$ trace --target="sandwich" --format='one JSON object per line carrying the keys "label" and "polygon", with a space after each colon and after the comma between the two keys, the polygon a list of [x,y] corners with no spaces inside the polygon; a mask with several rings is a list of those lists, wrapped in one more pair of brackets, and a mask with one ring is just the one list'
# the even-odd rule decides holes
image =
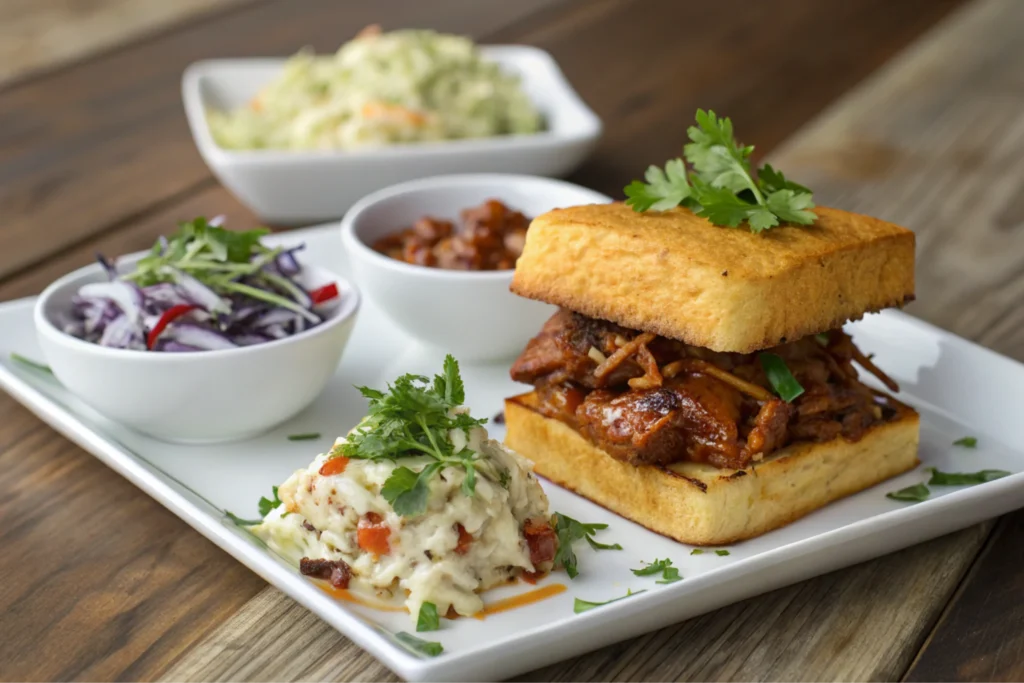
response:
{"label": "sandwich", "polygon": [[[515,294],[560,306],[511,367],[512,379],[532,386],[532,391],[505,400],[506,445],[533,461],[538,474],[660,534],[693,545],[722,545],[753,537],[785,525],[825,505],[907,471],[918,465],[919,415],[891,395],[899,389],[857,346],[841,326],[870,312],[906,303],[914,297],[914,234],[908,230],[878,219],[814,205],[801,198],[800,215],[782,213],[773,229],[755,230],[756,196],[737,190],[735,203],[750,202],[749,226],[732,229],[715,224],[714,197],[703,196],[699,162],[686,187],[698,188],[676,204],[638,212],[635,190],[629,202],[556,209],[533,220],[511,284]],[[774,190],[752,179],[763,198]]]}

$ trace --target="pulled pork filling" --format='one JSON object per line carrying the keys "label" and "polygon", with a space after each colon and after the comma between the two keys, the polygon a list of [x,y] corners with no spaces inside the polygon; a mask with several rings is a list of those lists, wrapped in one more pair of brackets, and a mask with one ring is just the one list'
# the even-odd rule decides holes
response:
{"label": "pulled pork filling", "polygon": [[850,337],[838,329],[764,350],[781,357],[805,391],[790,404],[774,395],[757,354],[720,353],[562,310],[549,319],[539,335],[533,338],[511,369],[512,379],[534,385],[542,414],[568,424],[609,455],[632,464],[666,465],[681,460],[705,462],[717,467],[741,469],[793,441],[827,441],[840,437],[854,442],[875,425],[895,418],[910,408],[860,383],[854,362],[876,376],[893,392],[899,387],[858,350]]}

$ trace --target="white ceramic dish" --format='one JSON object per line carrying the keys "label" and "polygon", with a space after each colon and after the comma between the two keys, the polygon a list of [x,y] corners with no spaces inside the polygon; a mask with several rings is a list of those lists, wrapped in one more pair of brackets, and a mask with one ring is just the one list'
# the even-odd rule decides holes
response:
{"label": "white ceramic dish", "polygon": [[403,183],[375,192],[356,203],[341,222],[341,239],[356,278],[369,298],[401,329],[418,340],[451,353],[465,362],[515,358],[557,308],[517,296],[509,292],[513,271],[472,272],[443,270],[407,264],[380,254],[369,246],[380,238],[408,227],[425,215],[457,222],[461,211],[495,198],[531,218],[555,208],[612,201],[610,197],[571,183],[541,177],[503,174],[477,174],[440,176]]}
{"label": "white ceramic dish", "polygon": [[[404,336],[367,300],[341,366],[318,401],[288,423],[259,438],[217,446],[181,446],[155,441],[103,419],[43,374],[11,365],[7,352],[40,357],[32,323],[32,299],[0,305],[0,385],[50,424],[132,481],[231,554],[335,627],[407,680],[498,680],[646,632],[784,585],[905,547],[1009,511],[1024,504],[1024,434],[1019,429],[1019,407],[1024,404],[1024,366],[898,312],[873,315],[849,327],[863,351],[877,353],[877,363],[904,386],[903,398],[922,412],[921,465],[955,472],[997,468],[1013,471],[1012,476],[971,488],[935,488],[932,499],[915,505],[888,500],[884,493],[925,480],[922,468],[833,504],[789,526],[731,548],[730,556],[690,556],[690,549],[652,533],[562,489],[542,481],[553,508],[583,521],[609,523],[600,541],[622,543],[623,552],[578,549],[581,574],[574,582],[559,572],[545,581],[565,583],[569,590],[548,600],[481,620],[460,618],[429,636],[445,645],[442,656],[424,659],[399,648],[388,634],[412,628],[406,614],[383,613],[335,601],[227,521],[222,509],[253,517],[258,499],[356,422],[366,406],[351,384],[380,385],[404,372],[437,372],[442,358]],[[524,389],[507,378],[507,364],[463,366],[469,406],[478,415],[491,416],[501,408],[503,397]],[[321,230],[292,233],[286,239],[307,241],[310,261],[345,269],[334,225]],[[685,580],[665,586],[629,572],[643,562],[666,557],[673,559]],[[628,589],[648,592],[580,615],[573,614],[573,598],[601,601],[624,595]],[[288,442],[287,433],[322,431],[321,441]],[[952,441],[967,434],[978,437],[977,449],[954,448]],[[488,602],[525,589],[514,585],[486,595]]]}
{"label": "white ceramic dish", "polygon": [[226,59],[202,61],[189,66],[182,78],[182,94],[190,127],[201,156],[221,182],[266,222],[292,224],[340,217],[360,196],[398,182],[444,173],[501,172],[554,176],[564,175],[583,162],[601,135],[601,122],[573,90],[549,53],[528,46],[483,46],[483,55],[520,77],[524,89],[545,116],[548,129],[537,134],[395,146],[361,151],[324,151],[224,150],[215,144],[206,121],[205,108],[234,108],[245,104],[280,71],[285,59]]}
{"label": "white ceramic dish", "polygon": [[[54,321],[70,308],[72,297],[84,283],[106,281],[108,275],[97,263],[73,272],[52,283],[35,302],[34,321],[43,355],[62,384],[92,408],[141,432],[163,440],[179,442],[217,442],[247,438],[273,428],[307,407],[323,390],[335,370],[352,331],[360,304],[360,293],[347,281],[324,268],[306,267],[298,278],[310,290],[335,281],[341,294],[336,304],[322,308],[323,323],[302,333],[271,342],[234,349],[188,353],[153,353],[107,348],[65,334]],[[128,271],[135,258],[119,259],[120,272]]]}

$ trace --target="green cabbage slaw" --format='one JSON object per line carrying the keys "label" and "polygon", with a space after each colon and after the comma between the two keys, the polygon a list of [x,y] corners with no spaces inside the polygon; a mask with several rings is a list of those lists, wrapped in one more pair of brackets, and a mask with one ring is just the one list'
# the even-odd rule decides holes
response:
{"label": "green cabbage slaw", "polygon": [[402,30],[384,33],[366,31],[342,46],[334,56],[318,56],[304,50],[287,61],[281,74],[259,92],[247,106],[231,111],[211,109],[206,112],[213,137],[219,146],[230,149],[355,149],[395,144],[533,133],[543,129],[542,117],[519,84],[519,78],[482,57],[477,46],[468,38],[422,30]]}

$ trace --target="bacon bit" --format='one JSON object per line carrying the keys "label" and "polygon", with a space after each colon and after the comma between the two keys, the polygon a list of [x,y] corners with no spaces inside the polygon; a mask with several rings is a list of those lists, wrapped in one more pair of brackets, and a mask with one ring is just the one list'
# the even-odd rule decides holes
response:
{"label": "bacon bit", "polygon": [[663,378],[660,372],[655,358],[646,345],[640,345],[637,350],[637,360],[645,372],[644,376],[637,378],[632,378],[627,381],[630,388],[638,390],[655,388],[663,385]]}
{"label": "bacon bit", "polygon": [[332,561],[324,559],[312,559],[304,557],[300,559],[300,574],[329,581],[334,588],[347,589],[351,576],[349,565],[341,560]]}
{"label": "bacon bit", "polygon": [[603,386],[603,380],[631,356],[638,352],[639,348],[653,341],[657,336],[651,333],[642,333],[616,350],[613,354],[595,368],[594,373],[598,387]]}
{"label": "bacon bit", "polygon": [[330,476],[340,474],[344,472],[349,462],[348,458],[344,456],[336,456],[327,460],[320,468],[319,473],[322,476]]}
{"label": "bacon bit", "polygon": [[749,395],[758,401],[767,402],[776,399],[767,389],[742,379],[704,360],[692,358],[687,358],[672,362],[663,367],[661,371],[665,378],[672,378],[684,372],[694,372],[711,376],[731,386],[741,392]]}
{"label": "bacon bit", "polygon": [[357,529],[357,541],[360,548],[377,556],[385,555],[390,552],[389,540],[391,532],[389,527],[383,523],[383,518],[377,513],[369,512],[359,521]]}
{"label": "bacon bit", "polygon": [[473,536],[460,524],[456,524],[456,529],[458,533],[458,541],[455,550],[457,554],[463,555],[467,553],[470,545],[474,540]]}
{"label": "bacon bit", "polygon": [[557,550],[557,535],[545,519],[527,519],[524,525],[523,532],[529,548],[531,562],[536,567],[541,564],[553,561]]}
{"label": "bacon bit", "polygon": [[445,616],[448,619],[452,620],[456,619],[460,616],[456,610],[453,605],[449,605],[448,609]]}

